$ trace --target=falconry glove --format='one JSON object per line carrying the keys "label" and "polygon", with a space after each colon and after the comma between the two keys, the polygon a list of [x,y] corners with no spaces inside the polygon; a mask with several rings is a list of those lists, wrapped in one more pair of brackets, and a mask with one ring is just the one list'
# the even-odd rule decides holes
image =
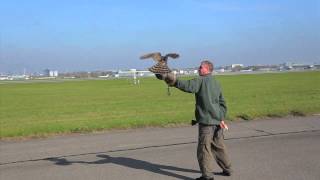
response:
{"label": "falconry glove", "polygon": [[163,75],[161,74],[155,74],[156,78],[160,80],[164,80],[163,77]]}
{"label": "falconry glove", "polygon": [[172,73],[165,73],[167,74],[163,74],[162,77],[163,79],[168,85],[169,86],[171,87],[176,85],[176,76]]}

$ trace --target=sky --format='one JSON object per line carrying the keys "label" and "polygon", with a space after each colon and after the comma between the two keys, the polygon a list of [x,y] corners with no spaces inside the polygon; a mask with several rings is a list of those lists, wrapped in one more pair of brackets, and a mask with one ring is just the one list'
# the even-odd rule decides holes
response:
{"label": "sky", "polygon": [[320,0],[156,0],[152,1],[148,0],[51,0],[0,0],[0,72],[30,72],[41,71],[47,68],[61,72],[130,69],[146,69],[155,63],[151,60],[139,60],[140,55],[152,52],[160,52],[164,54],[174,52],[180,54],[180,58],[176,60],[169,60],[169,67],[176,68],[197,67],[202,59],[209,59],[217,66],[236,64],[252,65],[265,64],[278,64],[286,62],[307,63],[320,63]]}

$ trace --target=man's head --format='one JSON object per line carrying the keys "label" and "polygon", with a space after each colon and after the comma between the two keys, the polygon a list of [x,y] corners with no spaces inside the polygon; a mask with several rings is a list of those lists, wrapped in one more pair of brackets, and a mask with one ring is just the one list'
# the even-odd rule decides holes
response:
{"label": "man's head", "polygon": [[210,61],[206,60],[202,61],[199,67],[198,72],[200,76],[204,76],[208,74],[211,74],[213,70],[213,65]]}

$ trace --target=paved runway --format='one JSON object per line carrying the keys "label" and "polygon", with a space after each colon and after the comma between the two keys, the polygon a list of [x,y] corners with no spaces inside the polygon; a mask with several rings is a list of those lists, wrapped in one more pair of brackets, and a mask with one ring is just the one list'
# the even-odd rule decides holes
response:
{"label": "paved runway", "polygon": [[[112,180],[135,179],[139,180],[150,179],[160,180],[169,179],[181,179],[190,180],[200,176],[196,156],[197,127],[187,127],[174,128],[155,128],[115,131],[93,134],[74,135],[16,142],[0,141],[0,180],[38,180],[69,179],[89,180],[108,179]],[[293,180],[318,180],[320,176],[320,116],[311,116],[309,117],[292,117],[277,119],[268,119],[245,122],[233,122],[229,124],[230,130],[225,133],[226,142],[235,173],[230,177],[219,176],[220,169],[215,165],[215,179],[220,180]]]}

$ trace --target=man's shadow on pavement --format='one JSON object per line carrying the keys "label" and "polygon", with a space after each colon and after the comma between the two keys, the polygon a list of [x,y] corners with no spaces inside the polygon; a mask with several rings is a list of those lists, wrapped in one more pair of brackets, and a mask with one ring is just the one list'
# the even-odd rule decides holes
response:
{"label": "man's shadow on pavement", "polygon": [[99,160],[90,162],[82,161],[71,161],[61,157],[48,158],[47,160],[54,162],[57,165],[63,165],[61,166],[76,164],[74,163],[85,164],[104,164],[111,163],[135,169],[140,169],[144,170],[163,175],[165,175],[173,177],[184,180],[193,180],[193,178],[191,178],[181,175],[168,171],[166,170],[195,173],[200,173],[200,171],[189,169],[182,168],[171,166],[164,165],[151,163],[149,162],[135,159],[126,157],[113,157],[109,155],[103,154],[99,154],[95,157],[101,158],[103,158]]}

